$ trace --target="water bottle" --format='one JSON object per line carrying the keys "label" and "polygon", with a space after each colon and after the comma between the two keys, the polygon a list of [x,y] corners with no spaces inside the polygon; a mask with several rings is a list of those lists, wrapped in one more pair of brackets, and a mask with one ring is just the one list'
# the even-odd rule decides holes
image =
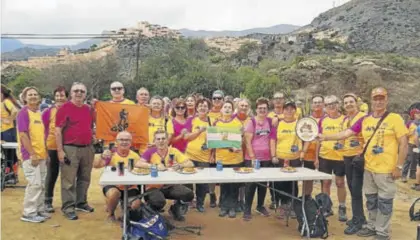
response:
{"label": "water bottle", "polygon": [[259,170],[261,166],[260,161],[261,160],[258,159],[254,160],[254,168],[257,170]]}
{"label": "water bottle", "polygon": [[151,177],[155,178],[158,177],[158,172],[157,165],[153,164],[151,168]]}
{"label": "water bottle", "polygon": [[221,160],[218,160],[216,163],[216,170],[219,171],[223,171],[223,165]]}

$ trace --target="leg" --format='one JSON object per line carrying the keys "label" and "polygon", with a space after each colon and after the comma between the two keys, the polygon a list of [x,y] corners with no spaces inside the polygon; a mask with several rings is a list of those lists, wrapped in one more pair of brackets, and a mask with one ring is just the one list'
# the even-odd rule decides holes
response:
{"label": "leg", "polygon": [[406,182],[410,171],[412,156],[413,158],[413,145],[409,144],[408,153],[405,161],[403,165],[402,174],[401,178],[403,182]]}
{"label": "leg", "polygon": [[352,188],[353,170],[353,160],[354,156],[346,156],[344,157],[345,169],[345,175],[347,182],[348,188],[350,192],[351,195],[352,193]]}
{"label": "leg", "polygon": [[115,209],[117,208],[119,201],[122,197],[121,191],[115,186],[106,186],[103,188],[103,192],[106,198],[106,203],[107,207],[108,217],[110,220],[115,220]]}
{"label": "leg", "polygon": [[[329,174],[332,174],[333,172],[333,167],[331,161],[332,160],[322,159],[324,158],[319,158],[319,171],[322,172]],[[322,180],[321,183],[322,188],[322,192],[325,193],[330,196],[331,195],[330,191],[331,185],[331,180]]]}
{"label": "leg", "polygon": [[161,190],[160,189],[152,188],[153,189],[149,189],[145,192],[150,192],[149,194],[145,196],[145,201],[150,205],[152,209],[156,211],[161,211],[159,210],[163,209],[166,204],[166,200],[165,196]]}
{"label": "leg", "polygon": [[364,212],[363,203],[363,194],[362,192],[364,180],[363,174],[364,176],[364,170],[363,166],[361,167],[354,166],[353,168],[352,191],[351,193],[352,197],[352,203],[353,219],[357,218],[358,222],[362,223],[363,224],[366,220]]}
{"label": "leg", "polygon": [[23,210],[23,216],[32,218],[37,216],[38,210],[38,202],[39,198],[42,193],[41,178],[40,166],[33,167],[30,160],[25,160],[23,163],[23,169],[26,180],[27,180],[27,184],[24,197]]}
{"label": "leg", "polygon": [[64,164],[60,164],[61,180],[61,188],[62,208],[61,208],[64,213],[68,213],[72,212],[74,213],[76,201],[76,179],[77,173],[79,166],[79,159],[76,155],[77,151],[77,148],[70,146],[63,146],[66,153],[67,157],[70,161],[70,165]]}
{"label": "leg", "polygon": [[[209,184],[196,184],[196,202],[197,200],[196,206],[197,208],[200,212],[204,210],[203,206],[204,206],[205,197],[207,193],[208,191],[209,193]],[[197,167],[209,167],[209,163],[203,162],[194,161],[194,165]]]}
{"label": "leg", "polygon": [[368,219],[366,228],[372,231],[375,231],[375,225],[377,217],[378,211],[378,186],[377,186],[375,181],[374,180],[374,174],[369,171],[365,170],[364,175],[364,180],[363,191],[365,192],[366,198],[366,205],[368,212]]}
{"label": "leg", "polygon": [[45,202],[47,205],[51,205],[53,201],[54,191],[55,184],[58,177],[59,171],[59,163],[58,159],[57,152],[56,150],[49,150],[48,152],[49,156],[49,160],[47,166],[47,172],[45,188]]}
{"label": "leg", "polygon": [[[255,183],[246,183],[245,188],[245,205],[244,214],[251,214],[251,210],[254,197],[257,186],[257,184]],[[258,202],[259,204],[259,201]]]}
{"label": "leg", "polygon": [[79,149],[79,153],[78,158],[80,158],[80,162],[77,175],[77,180],[76,193],[77,191],[76,200],[76,206],[80,207],[88,205],[87,204],[87,194],[90,184],[91,178],[91,174],[93,161],[94,151],[92,146],[88,146],[90,147],[81,148]]}
{"label": "leg", "polygon": [[41,213],[45,212],[45,183],[47,172],[46,160],[42,160],[39,164],[41,181],[41,196],[39,196],[37,208],[37,211]]}
{"label": "leg", "polygon": [[395,196],[397,189],[395,181],[390,174],[375,174],[374,178],[376,183],[378,187],[378,207],[379,211],[378,211],[375,224],[375,228],[377,235],[388,236],[389,238],[390,232],[391,221],[393,210],[393,200]]}
{"label": "leg", "polygon": [[183,201],[184,202],[190,202],[194,198],[194,194],[192,190],[187,187],[183,185],[176,185],[172,186],[163,190],[162,191],[166,199],[179,200]]}
{"label": "leg", "polygon": [[[303,186],[304,195],[307,196],[311,196],[313,191],[313,181],[305,181],[304,188]],[[304,164],[305,168],[309,168],[310,169],[315,170],[314,162],[312,161],[308,161],[304,160]]]}

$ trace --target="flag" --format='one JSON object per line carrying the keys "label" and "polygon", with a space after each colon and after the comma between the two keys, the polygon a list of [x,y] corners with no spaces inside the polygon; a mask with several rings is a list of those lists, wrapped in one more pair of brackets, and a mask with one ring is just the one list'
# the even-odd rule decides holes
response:
{"label": "flag", "polygon": [[132,144],[137,150],[140,145],[147,145],[148,141],[148,130],[149,108],[137,105],[131,105],[107,102],[98,102],[95,104],[96,116],[96,138],[104,140],[106,142],[114,142],[118,133],[122,131],[127,131],[131,133],[133,138]]}
{"label": "flag", "polygon": [[240,128],[230,127],[208,127],[207,130],[207,147],[210,148],[236,148],[240,149],[242,144],[242,135],[241,130]]}

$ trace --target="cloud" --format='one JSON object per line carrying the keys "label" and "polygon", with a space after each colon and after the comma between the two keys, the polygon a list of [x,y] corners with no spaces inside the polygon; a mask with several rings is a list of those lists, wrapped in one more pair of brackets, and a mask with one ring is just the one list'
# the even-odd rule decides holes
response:
{"label": "cloud", "polygon": [[[332,7],[333,0],[294,0],[290,1],[282,0],[217,0],[207,1],[185,0],[66,0],[2,0],[2,33],[99,33],[105,30],[117,29],[123,27],[134,26],[137,21],[143,20],[177,29],[182,28],[213,30],[238,30],[256,27],[266,27],[278,24],[306,25],[316,16]],[[335,0],[336,3],[343,3],[348,0]]]}

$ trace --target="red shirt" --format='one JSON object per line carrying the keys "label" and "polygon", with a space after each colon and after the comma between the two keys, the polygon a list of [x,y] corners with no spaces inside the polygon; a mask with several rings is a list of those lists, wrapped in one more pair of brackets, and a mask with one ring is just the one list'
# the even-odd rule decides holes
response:
{"label": "red shirt", "polygon": [[92,138],[93,113],[91,109],[88,105],[84,104],[79,107],[69,101],[61,106],[58,110],[56,114],[56,127],[62,128],[63,144],[86,145],[91,144]]}

